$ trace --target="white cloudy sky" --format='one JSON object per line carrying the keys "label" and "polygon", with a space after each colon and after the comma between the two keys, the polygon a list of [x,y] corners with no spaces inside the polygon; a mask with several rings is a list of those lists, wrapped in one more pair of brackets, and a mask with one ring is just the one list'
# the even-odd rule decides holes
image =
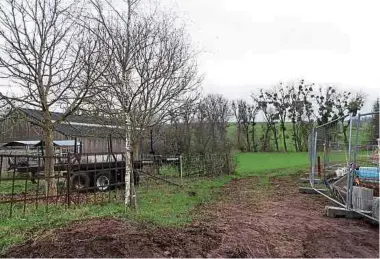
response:
{"label": "white cloudy sky", "polygon": [[[247,98],[252,91],[260,87],[268,87],[281,80],[286,81],[301,78],[317,83],[335,84],[340,87],[361,90],[369,94],[368,100],[372,101],[379,96],[380,80],[379,68],[380,56],[380,1],[349,1],[301,0],[297,1],[283,0],[164,0],[163,2],[178,12],[188,25],[188,30],[197,46],[205,50],[199,59],[201,70],[205,75],[204,87],[206,92],[219,92],[230,98]],[[369,110],[372,104],[367,104],[365,109]]]}

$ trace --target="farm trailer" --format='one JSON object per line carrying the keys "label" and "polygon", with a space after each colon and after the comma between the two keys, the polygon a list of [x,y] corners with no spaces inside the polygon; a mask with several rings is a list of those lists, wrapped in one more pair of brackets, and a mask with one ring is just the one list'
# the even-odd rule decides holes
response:
{"label": "farm trailer", "polygon": [[[56,174],[55,178],[65,179],[68,183],[71,189],[78,191],[86,191],[90,190],[107,191],[125,183],[125,174],[126,164],[124,160],[122,160],[122,154],[109,154],[105,155],[91,154],[72,154],[72,156],[56,158],[59,162],[55,164],[54,169]],[[32,182],[35,182],[37,178],[45,178],[44,171],[43,158],[37,158],[39,163],[29,163],[32,157],[27,157],[27,161],[24,161],[11,166],[15,171],[22,176],[27,176],[31,178]],[[134,183],[138,184],[140,179],[138,171],[142,169],[144,164],[153,164],[149,161],[133,161],[133,167]],[[14,158],[18,158],[20,156],[15,156]]]}

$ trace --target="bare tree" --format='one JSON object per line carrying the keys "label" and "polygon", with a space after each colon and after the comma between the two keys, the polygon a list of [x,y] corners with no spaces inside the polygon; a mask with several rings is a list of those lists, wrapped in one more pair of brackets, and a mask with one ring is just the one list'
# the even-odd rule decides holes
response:
{"label": "bare tree", "polygon": [[192,138],[192,130],[194,126],[197,107],[199,100],[196,102],[192,100],[187,102],[181,107],[175,112],[177,113],[172,112],[170,118],[170,124],[164,123],[162,124],[168,126],[167,133],[167,137],[168,141],[172,147],[171,153],[173,154],[178,153],[176,154],[190,153],[192,150],[191,142]]}
{"label": "bare tree", "polygon": [[[250,130],[250,120],[252,116],[251,112],[251,108],[247,102],[245,100],[239,99],[239,100],[232,102],[232,109],[236,120],[237,126],[238,148],[244,151],[250,152],[251,151]],[[245,141],[245,145],[242,145],[241,140],[242,136],[244,137]]]}
{"label": "bare tree", "polygon": [[228,100],[222,96],[217,94],[210,94],[200,100],[197,111],[194,125],[196,152],[203,155],[207,153],[220,153],[229,152],[230,146],[227,139],[227,132],[228,122],[231,116],[230,104]]}
{"label": "bare tree", "polygon": [[[0,37],[2,42],[0,46],[1,52],[0,56],[1,76],[11,81],[11,93],[0,93],[1,98],[14,108],[29,107],[42,110],[43,114],[43,121],[33,121],[43,129],[45,142],[46,156],[44,167],[45,177],[54,176],[54,159],[53,132],[54,128],[74,112],[88,95],[89,91],[100,77],[107,66],[99,53],[101,45],[97,39],[90,36],[79,21],[83,11],[83,7],[80,2],[56,0],[36,0],[32,1],[18,0],[3,0],[0,5],[0,22],[1,26]],[[53,194],[57,191],[54,181],[47,178],[47,193]],[[50,112],[57,109],[63,111],[62,116],[53,122]]]}
{"label": "bare tree", "polygon": [[138,140],[141,134],[141,130],[151,127],[169,118],[171,114],[176,113],[189,99],[193,99],[201,81],[198,72],[195,53],[191,49],[184,26],[177,26],[178,22],[172,14],[158,11],[158,6],[153,13],[143,15],[137,1],[129,0],[124,2],[127,6],[125,12],[118,9],[109,2],[103,2],[99,0],[92,0],[92,4],[96,11],[96,15],[91,18],[106,32],[107,39],[103,47],[113,50],[114,56],[109,56],[111,64],[103,81],[106,91],[91,101],[104,104],[95,108],[101,110],[106,116],[115,118],[126,130],[126,156],[127,160],[126,171],[126,205],[134,206],[136,202],[133,184],[129,183],[132,173],[129,155],[132,146],[134,156],[138,156]]}
{"label": "bare tree", "polygon": [[233,101],[231,104],[231,106],[236,122],[236,131],[237,143],[237,147],[240,151],[242,148],[241,140],[242,130],[242,125],[241,118],[239,115],[239,111],[237,101]]}

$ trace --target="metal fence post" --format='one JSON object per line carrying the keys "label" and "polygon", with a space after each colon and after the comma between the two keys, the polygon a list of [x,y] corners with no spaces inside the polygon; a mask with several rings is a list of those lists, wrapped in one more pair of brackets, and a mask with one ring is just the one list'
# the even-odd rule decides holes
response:
{"label": "metal fence post", "polygon": [[182,153],[179,157],[180,171],[180,177],[181,185],[183,185],[183,164]]}
{"label": "metal fence post", "polygon": [[349,210],[351,209],[351,203],[352,199],[351,195],[352,195],[350,188],[351,189],[353,174],[353,169],[351,165],[351,154],[352,130],[352,121],[353,115],[351,112],[349,119],[350,123],[349,132],[348,154],[348,163],[347,168],[348,166],[347,175],[347,190],[346,205],[346,209]]}
{"label": "metal fence post", "polygon": [[67,205],[69,209],[70,206],[70,190],[71,190],[70,186],[70,182],[71,166],[71,160],[70,153],[68,153],[68,163],[66,175],[66,187],[67,195],[66,193],[67,197]]}
{"label": "metal fence post", "polygon": [[312,133],[311,144],[312,142],[311,149],[311,164],[312,162],[311,171],[311,175],[310,180],[311,186],[314,186],[315,176],[315,166],[316,160],[315,162],[317,150],[317,132],[314,127],[312,131]]}
{"label": "metal fence post", "polygon": [[[353,162],[351,167],[350,165],[350,171],[349,169],[350,175],[349,182],[349,189],[347,190],[347,194],[349,198],[349,208],[351,208],[352,202],[353,181],[354,180],[353,177],[354,170],[356,170],[357,162],[357,157],[359,140],[360,122],[360,120],[361,116],[359,112],[358,115],[356,117],[356,132],[355,147],[353,157]],[[350,144],[352,141],[352,127],[350,124]],[[349,122],[352,123],[352,120]],[[350,155],[349,158],[351,157]]]}

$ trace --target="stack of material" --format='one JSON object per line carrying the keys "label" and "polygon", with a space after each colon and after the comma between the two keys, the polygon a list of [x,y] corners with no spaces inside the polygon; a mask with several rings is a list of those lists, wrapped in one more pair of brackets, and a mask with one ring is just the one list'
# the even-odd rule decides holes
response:
{"label": "stack of material", "polygon": [[371,211],[371,209],[373,201],[373,189],[365,188],[366,187],[353,186],[352,195],[352,202],[353,208],[354,210],[358,210]]}
{"label": "stack of material", "polygon": [[372,217],[377,218],[375,219],[379,220],[379,207],[380,197],[376,197],[373,201],[372,212]]}

